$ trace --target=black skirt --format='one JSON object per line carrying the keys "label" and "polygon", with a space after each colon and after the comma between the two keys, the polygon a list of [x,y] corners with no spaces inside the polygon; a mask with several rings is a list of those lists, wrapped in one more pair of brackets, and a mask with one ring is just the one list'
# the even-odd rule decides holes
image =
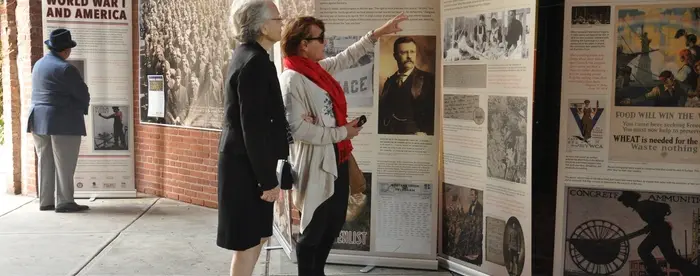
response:
{"label": "black skirt", "polygon": [[217,245],[222,248],[231,250],[242,251],[260,244],[261,239],[272,236],[273,218],[273,203],[264,201],[260,198],[262,191],[258,188],[256,179],[250,162],[247,155],[219,153],[218,172],[218,222]]}

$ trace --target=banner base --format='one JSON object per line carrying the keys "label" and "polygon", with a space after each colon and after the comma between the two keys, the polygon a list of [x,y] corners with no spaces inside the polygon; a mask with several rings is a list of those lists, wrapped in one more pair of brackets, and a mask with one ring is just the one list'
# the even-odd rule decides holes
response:
{"label": "banner base", "polygon": [[462,275],[475,276],[488,276],[488,274],[483,273],[452,261],[447,259],[443,257],[438,257],[438,261],[440,266],[452,272],[457,273]]}
{"label": "banner base", "polygon": [[438,261],[433,259],[412,259],[408,258],[386,257],[376,256],[360,255],[338,254],[330,253],[327,263],[349,265],[368,266],[392,268],[407,269],[432,270],[438,270]]}
{"label": "banner base", "polygon": [[131,191],[75,191],[74,198],[78,199],[107,198],[137,198],[137,193],[136,189]]}
{"label": "banner base", "polygon": [[273,235],[282,248],[289,259],[294,263],[296,263],[296,255],[292,249],[292,245],[290,244],[284,239],[282,234],[278,229],[277,225],[273,225]]}

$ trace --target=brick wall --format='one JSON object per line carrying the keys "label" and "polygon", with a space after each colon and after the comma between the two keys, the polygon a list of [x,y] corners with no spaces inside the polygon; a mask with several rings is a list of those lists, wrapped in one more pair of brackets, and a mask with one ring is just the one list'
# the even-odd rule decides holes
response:
{"label": "brick wall", "polygon": [[[189,203],[215,208],[217,207],[217,185],[216,180],[219,132],[185,129],[172,126],[161,126],[140,124],[140,116],[136,115],[134,119],[136,188],[140,192],[165,197]],[[133,114],[139,114],[139,90],[138,7],[138,0],[132,0],[133,34],[133,58],[134,102]]]}
{"label": "brick wall", "polygon": [[18,57],[18,75],[19,79],[21,108],[20,113],[20,132],[23,137],[21,140],[22,154],[21,152],[22,167],[21,178],[23,186],[22,193],[28,195],[35,195],[37,190],[37,161],[34,149],[33,137],[21,130],[26,130],[26,122],[29,114],[27,108],[30,104],[31,100],[31,91],[32,87],[31,78],[31,70],[35,62],[43,56],[44,46],[43,42],[42,15],[42,0],[26,0],[24,1],[18,1],[17,8]]}
{"label": "brick wall", "polygon": [[21,107],[19,97],[20,99],[19,81],[17,71],[17,30],[16,13],[17,1],[11,1],[5,5],[0,5],[0,26],[4,26],[0,33],[0,38],[2,41],[2,71],[3,99],[5,129],[4,133],[5,137],[5,144],[11,153],[7,160],[12,166],[8,179],[7,192],[13,194],[21,193],[21,161],[20,156],[21,137],[19,124]]}
{"label": "brick wall", "polygon": [[[217,208],[217,168],[219,131],[208,131],[178,128],[173,126],[160,126],[144,124],[140,124],[140,116],[134,116],[136,188],[140,192],[165,197],[181,201],[213,208]],[[138,4],[138,0],[133,0],[133,6],[132,15],[134,19],[133,32],[133,53],[134,105],[133,114],[139,114],[139,69]],[[300,219],[299,212],[293,209],[292,216],[293,223],[298,223]]]}

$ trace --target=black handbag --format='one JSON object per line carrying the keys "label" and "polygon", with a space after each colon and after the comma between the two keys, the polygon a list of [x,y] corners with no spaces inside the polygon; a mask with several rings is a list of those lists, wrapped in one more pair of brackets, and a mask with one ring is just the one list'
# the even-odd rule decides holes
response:
{"label": "black handbag", "polygon": [[279,159],[277,166],[277,177],[281,190],[291,190],[293,186],[294,181],[294,177],[291,165],[288,160],[284,159]]}

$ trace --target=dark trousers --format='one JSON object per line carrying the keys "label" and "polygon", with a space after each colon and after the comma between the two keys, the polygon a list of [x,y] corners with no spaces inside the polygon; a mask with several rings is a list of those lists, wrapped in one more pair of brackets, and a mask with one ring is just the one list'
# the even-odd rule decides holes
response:
{"label": "dark trousers", "polygon": [[[326,262],[332,247],[341,230],[345,223],[346,213],[348,205],[349,189],[349,180],[348,163],[344,162],[338,165],[338,177],[334,183],[334,194],[316,209],[309,224],[299,236],[297,240],[296,251],[298,270],[298,276],[325,276],[324,269]],[[337,146],[336,149],[336,157],[337,155]]]}

